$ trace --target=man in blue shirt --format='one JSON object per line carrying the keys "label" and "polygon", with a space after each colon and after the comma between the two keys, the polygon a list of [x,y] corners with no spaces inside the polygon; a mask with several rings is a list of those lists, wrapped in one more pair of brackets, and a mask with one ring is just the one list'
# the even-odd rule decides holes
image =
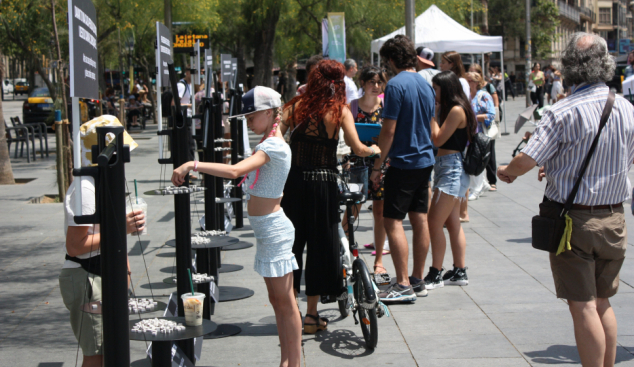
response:
{"label": "man in blue shirt", "polygon": [[[435,162],[433,152],[430,123],[435,114],[435,91],[416,71],[417,55],[413,42],[405,36],[399,35],[384,44],[380,51],[381,57],[396,75],[386,85],[382,127],[379,139],[379,146],[382,152],[390,152],[376,159],[371,177],[374,185],[378,185],[381,165],[386,158],[390,158],[390,166],[385,175],[385,186],[384,221],[398,282],[379,295],[382,301],[415,301],[417,296],[427,296],[423,279],[424,264],[428,251],[430,242],[427,221],[429,179]],[[403,220],[408,214],[414,233],[413,239],[414,266],[412,276],[408,278],[408,245],[403,226]]]}

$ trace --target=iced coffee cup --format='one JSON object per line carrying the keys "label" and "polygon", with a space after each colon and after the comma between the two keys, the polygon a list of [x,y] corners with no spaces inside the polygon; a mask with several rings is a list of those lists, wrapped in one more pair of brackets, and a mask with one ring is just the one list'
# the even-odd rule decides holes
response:
{"label": "iced coffee cup", "polygon": [[[143,235],[147,235],[147,204],[143,198],[136,198],[133,196],[128,200],[126,202],[126,214],[130,213],[131,211],[135,211],[142,210],[145,217],[146,222],[142,231],[135,231],[131,233],[131,236]],[[133,204],[130,207],[130,201]]]}
{"label": "iced coffee cup", "polygon": [[185,318],[186,322],[184,323],[188,326],[198,326],[202,325],[202,317],[205,294],[196,292],[193,296],[190,292],[182,295],[181,297],[183,301],[184,310]]}

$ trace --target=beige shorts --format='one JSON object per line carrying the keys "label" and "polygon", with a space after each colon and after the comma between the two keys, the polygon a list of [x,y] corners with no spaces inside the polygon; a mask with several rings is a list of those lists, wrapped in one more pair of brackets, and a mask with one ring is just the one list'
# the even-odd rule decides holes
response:
{"label": "beige shorts", "polygon": [[600,298],[608,298],[614,296],[617,292],[619,284],[619,272],[624,261],[627,244],[627,232],[625,223],[623,207],[612,210],[571,210],[569,214],[573,222],[573,227],[570,244],[572,250],[567,250],[559,255],[550,254],[550,262],[558,298],[581,302],[585,302]]}
{"label": "beige shorts", "polygon": [[65,305],[70,312],[70,320],[72,329],[82,349],[83,355],[87,356],[102,355],[102,330],[103,326],[102,315],[91,314],[81,311],[81,306],[87,302],[102,301],[101,282],[101,277],[87,272],[82,268],[66,268],[61,271],[59,278],[60,291]]}

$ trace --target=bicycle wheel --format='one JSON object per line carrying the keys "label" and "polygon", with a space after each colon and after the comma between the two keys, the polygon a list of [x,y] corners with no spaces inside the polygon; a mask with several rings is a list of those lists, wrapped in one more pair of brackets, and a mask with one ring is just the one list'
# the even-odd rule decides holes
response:
{"label": "bicycle wheel", "polygon": [[[341,246],[340,265],[340,274],[342,274],[342,290],[347,290],[347,284],[346,277],[344,273],[344,268],[343,264],[345,263],[345,259],[346,253]],[[342,319],[346,318],[349,314],[349,304],[347,296],[344,300],[338,300],[338,304],[340,313]]]}
{"label": "bicycle wheel", "polygon": [[356,281],[353,288],[355,298],[358,304],[357,308],[359,315],[361,327],[366,345],[367,349],[374,349],[378,341],[378,330],[377,315],[375,309],[377,301],[377,296],[373,288],[371,278],[365,263],[362,260],[358,259],[353,262],[353,276]]}

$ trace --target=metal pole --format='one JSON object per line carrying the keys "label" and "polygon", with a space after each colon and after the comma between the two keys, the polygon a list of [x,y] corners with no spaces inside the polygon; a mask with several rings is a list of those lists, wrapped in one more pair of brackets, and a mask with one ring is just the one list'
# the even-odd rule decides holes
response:
{"label": "metal pole", "polygon": [[[73,165],[75,169],[81,169],[81,160],[80,129],[80,118],[81,114],[80,112],[79,97],[72,97],[72,125],[73,129],[72,133],[73,139]],[[82,216],[82,177],[80,176],[76,178],[78,181],[75,192],[77,199],[75,203],[75,216]]]}
{"label": "metal pole", "polygon": [[[162,80],[161,82],[162,75],[161,70],[160,43],[159,22],[156,22],[157,39],[156,56],[156,68],[157,103],[156,101],[157,110],[155,115],[157,119],[158,131],[162,131],[162,111],[161,96]],[[159,134],[159,159],[163,159],[163,136]],[[166,4],[167,2],[170,0],[166,0]]]}
{"label": "metal pole", "polygon": [[471,29],[473,32],[474,27],[473,26],[473,0],[471,0],[471,6],[470,23]]}
{"label": "metal pole", "polygon": [[531,35],[530,12],[531,8],[530,1],[532,0],[526,0],[526,44],[525,48],[526,68],[525,72],[526,98],[526,107],[531,106],[532,104],[530,93],[528,89],[529,78],[530,78],[532,60],[531,59],[532,55],[531,42]]}
{"label": "metal pole", "polygon": [[[195,92],[194,89],[196,84],[195,81],[197,77],[192,74],[191,70],[198,72],[195,68],[194,60],[195,51],[190,54],[190,81],[191,85],[190,90],[190,100],[192,115],[196,114],[195,104],[195,100],[194,96]],[[196,133],[194,118],[192,116],[191,122],[191,129],[192,135],[193,137]]]}
{"label": "metal pole", "polygon": [[415,0],[405,0],[405,22],[406,34],[414,44],[416,44],[415,37]]}

